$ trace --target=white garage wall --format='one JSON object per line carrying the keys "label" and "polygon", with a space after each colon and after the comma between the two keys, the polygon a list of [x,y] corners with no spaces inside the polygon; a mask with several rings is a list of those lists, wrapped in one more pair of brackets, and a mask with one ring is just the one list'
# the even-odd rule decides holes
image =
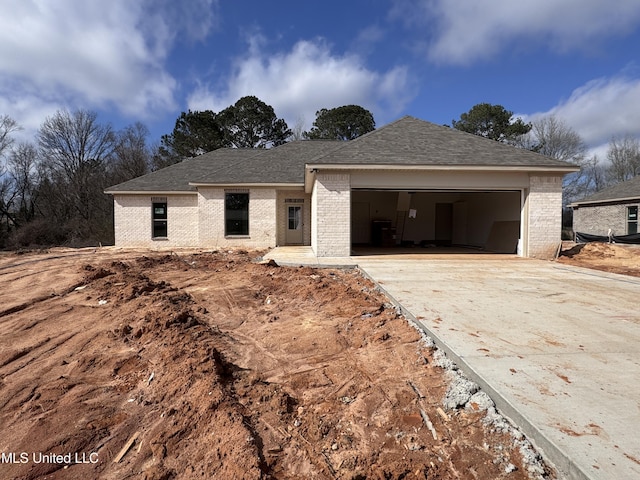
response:
{"label": "white garage wall", "polygon": [[418,243],[424,240],[432,242],[435,238],[435,229],[436,203],[453,203],[459,200],[461,196],[459,193],[430,193],[421,192],[411,195],[410,209],[416,209],[416,218],[406,218],[403,238],[404,241],[411,241]]}
{"label": "white garage wall", "polygon": [[521,192],[478,192],[476,193],[468,193],[463,196],[468,205],[468,244],[482,247],[486,244],[493,222],[502,221],[521,221]]}

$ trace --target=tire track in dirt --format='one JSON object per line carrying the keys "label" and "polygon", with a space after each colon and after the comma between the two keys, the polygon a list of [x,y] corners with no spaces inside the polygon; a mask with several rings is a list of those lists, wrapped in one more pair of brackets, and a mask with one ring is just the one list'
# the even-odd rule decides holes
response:
{"label": "tire track in dirt", "polygon": [[[117,391],[124,395],[139,390],[133,397],[134,402],[119,400],[126,410],[146,410],[162,399],[174,403],[175,399],[188,398],[195,401],[199,396],[203,400],[216,391],[205,376],[199,379],[184,375],[170,391],[156,392],[161,395],[154,401],[154,395],[147,391],[162,384],[172,377],[170,367],[181,359],[186,359],[190,370],[213,361],[214,371],[224,372],[224,367],[216,364],[216,354],[201,335],[211,331],[199,323],[190,312],[188,296],[176,293],[170,287],[144,284],[144,277],[138,274],[131,278],[118,278],[123,282],[114,282],[104,277],[110,276],[101,274],[84,282],[93,298],[102,297],[108,298],[110,303],[117,303],[135,292],[144,304],[146,295],[153,297],[159,316],[139,318],[140,311],[127,309],[111,317],[111,325],[75,339],[72,345],[64,345],[63,337],[59,338],[57,348],[48,349],[49,362],[56,365],[52,370],[66,373],[62,375],[54,374],[45,388],[35,387],[24,391],[17,399],[22,412],[36,414],[45,422],[30,430],[30,436],[48,439],[43,448],[49,451],[56,450],[62,445],[80,449],[99,440],[98,448],[108,448],[107,456],[115,455],[118,450],[110,445],[124,442],[134,427],[131,415],[117,416],[117,407],[102,412],[94,410],[93,406],[101,404]],[[141,420],[151,415],[154,420],[143,440],[147,441],[147,453],[143,458],[157,458],[157,464],[147,469],[150,474],[162,476],[164,471],[174,477],[178,463],[168,455],[184,442],[202,422],[193,419],[191,412],[206,413],[208,402],[181,401],[165,411],[172,418],[178,418],[179,412],[187,421],[180,426],[166,429],[166,422],[156,421],[162,411],[148,412],[142,416]],[[137,351],[147,358],[145,364],[157,367],[156,380],[140,390],[140,383],[148,373],[142,375],[134,369],[122,369],[131,356],[124,360],[114,357],[96,356],[99,346],[105,342],[105,334],[110,331],[112,344],[124,341],[130,345],[138,344]],[[86,433],[76,438],[52,433],[60,430],[48,424],[51,418],[63,416],[62,405],[76,405],[75,410],[84,412],[81,417],[90,421],[81,430]],[[232,417],[219,416],[218,420],[228,425],[237,425],[240,437],[234,441],[241,451],[246,444],[239,439],[252,437],[251,429],[246,427],[242,417],[233,412],[238,409],[219,391],[214,396],[220,415],[226,409]],[[231,466],[219,467],[220,475],[227,478],[260,478],[258,465],[251,466],[251,459],[260,458],[259,452],[247,455],[236,455],[236,465],[244,465],[241,475],[225,474],[227,470],[232,471],[233,461],[225,454]],[[199,346],[199,356],[185,346],[179,332],[171,332],[173,328],[198,328],[199,324],[202,330],[197,337],[200,342],[208,344]],[[67,313],[91,316],[106,309],[76,308],[85,300],[78,294],[75,298],[57,299],[73,306]],[[37,478],[44,474],[51,474],[62,470],[54,467],[48,468],[33,467],[25,478]],[[121,297],[114,298],[113,283],[122,283],[124,288],[130,287]],[[97,413],[103,413],[114,421],[101,422],[94,419]],[[48,319],[31,328],[45,329],[47,324],[50,329],[52,322]],[[22,373],[33,370],[32,365],[22,365]],[[0,370],[13,378],[15,372],[9,372],[6,368]],[[21,438],[16,425],[12,430],[16,437]],[[160,360],[158,356],[171,360],[170,364]],[[90,377],[91,372],[104,372],[97,376]],[[134,333],[133,326],[137,321],[139,328]],[[69,357],[74,359],[66,365],[62,365]],[[152,445],[164,445],[159,451]],[[198,393],[194,396],[194,388],[198,384]],[[174,467],[160,465],[172,462]],[[183,378],[191,378],[185,386]],[[111,478],[120,478],[119,473]],[[43,342],[44,347],[51,342]]]}
{"label": "tire track in dirt", "polygon": [[49,342],[51,338],[46,338],[35,344],[20,349],[13,352],[9,352],[0,357],[0,368],[4,367],[13,362],[18,360],[24,356],[32,352],[32,351]]}
{"label": "tire track in dirt", "polygon": [[47,300],[51,299],[52,295],[50,293],[49,295],[45,295],[32,299],[27,302],[17,305],[8,308],[4,310],[0,310],[0,318],[19,312],[39,303],[43,302]]}
{"label": "tire track in dirt", "polygon": [[[67,341],[68,342],[80,334],[77,332],[73,332],[66,334],[60,334],[58,337],[48,338],[45,341],[35,345],[34,348],[29,349],[30,358],[26,359],[26,362],[18,365],[15,371],[17,371],[31,365],[31,363],[39,361],[42,356],[46,358],[47,354],[54,352],[61,347],[66,346]],[[14,373],[14,371],[9,370],[9,374]],[[24,356],[20,357],[24,359]]]}

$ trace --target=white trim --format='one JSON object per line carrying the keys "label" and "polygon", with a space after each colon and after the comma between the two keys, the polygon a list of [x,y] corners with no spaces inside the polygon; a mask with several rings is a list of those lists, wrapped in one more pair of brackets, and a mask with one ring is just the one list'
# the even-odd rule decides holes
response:
{"label": "white trim", "polygon": [[155,196],[178,195],[196,195],[199,193],[196,191],[113,191],[105,190],[103,193],[111,195],[132,195]]}
{"label": "white trim", "polygon": [[212,183],[190,182],[189,185],[196,187],[204,187],[227,188],[287,188],[304,187],[304,183],[240,183],[242,182],[234,183]]}
{"label": "white trim", "polygon": [[522,191],[523,187],[519,186],[509,187],[489,187],[485,186],[471,187],[451,187],[447,188],[441,187],[420,187],[414,188],[389,186],[391,187],[352,187],[350,191],[390,191],[405,192],[428,193],[439,193],[462,192],[483,192],[487,193],[498,192],[511,192]]}
{"label": "white trim", "polygon": [[580,167],[562,166],[524,166],[474,165],[409,165],[405,164],[401,165],[385,164],[370,165],[362,164],[308,164],[304,167],[311,173],[317,173],[312,170],[412,170],[441,170],[446,171],[451,170],[470,171],[514,171],[567,173],[580,171]]}
{"label": "white trim", "polygon": [[[545,173],[548,175],[564,175],[571,172],[578,171],[580,167],[566,167],[562,166],[554,167],[532,166],[502,166],[492,165],[488,166],[472,165],[397,165],[379,164],[375,165],[351,164],[332,165],[324,164],[305,164],[305,192],[310,194],[313,190],[313,186],[315,177],[319,171],[348,171],[354,173],[358,171],[400,171],[404,172],[411,171],[478,173],[485,172],[516,173],[520,172],[529,174],[529,176]],[[523,188],[521,185],[514,188],[518,189]],[[491,190],[495,190],[495,188],[485,187]],[[409,190],[415,190],[411,188],[406,188]]]}

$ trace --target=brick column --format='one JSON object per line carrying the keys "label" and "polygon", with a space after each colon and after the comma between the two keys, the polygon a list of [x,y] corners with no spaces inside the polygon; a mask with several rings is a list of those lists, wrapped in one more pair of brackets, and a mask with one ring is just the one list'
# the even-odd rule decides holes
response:
{"label": "brick column", "polygon": [[312,197],[312,247],[316,255],[320,257],[345,257],[350,256],[351,252],[350,218],[351,202],[350,173],[327,173],[319,172],[316,176]]}
{"label": "brick column", "polygon": [[561,241],[562,217],[562,176],[530,176],[529,204],[528,235],[528,256],[533,258],[552,259]]}

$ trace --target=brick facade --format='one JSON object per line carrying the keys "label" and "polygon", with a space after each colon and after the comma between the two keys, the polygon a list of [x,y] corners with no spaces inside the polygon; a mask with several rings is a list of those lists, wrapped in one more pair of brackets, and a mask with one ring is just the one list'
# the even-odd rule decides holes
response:
{"label": "brick facade", "polygon": [[311,245],[316,255],[324,257],[345,257],[351,255],[351,190],[349,173],[328,173],[318,172],[316,178],[312,194],[312,234]]}
{"label": "brick facade", "polygon": [[198,194],[171,194],[163,196],[167,202],[167,226],[168,232],[166,238],[152,238],[152,199],[159,196],[143,195],[114,195],[115,246],[155,248],[192,247],[214,248],[222,247],[270,248],[276,246],[276,189],[261,188],[249,189],[249,236],[229,237],[225,236],[224,188],[201,188]]}
{"label": "brick facade", "polygon": [[[276,246],[276,190],[271,188],[232,189],[226,188],[199,187],[198,192],[198,209],[199,239],[198,246],[205,248],[230,247],[269,248]],[[225,191],[236,192],[249,192],[249,236],[225,236],[225,195]]]}
{"label": "brick facade", "polygon": [[575,232],[587,233],[597,235],[608,235],[610,229],[612,235],[625,235],[629,233],[627,228],[628,208],[632,206],[640,207],[640,201],[626,203],[603,205],[582,205],[573,209],[573,228]]}
{"label": "brick facade", "polygon": [[562,176],[541,176],[531,175],[528,196],[528,243],[527,256],[532,258],[553,259],[561,240],[561,232],[562,224],[561,220],[562,204]]}
{"label": "brick facade", "polygon": [[[220,187],[199,187],[197,193],[166,194],[168,238],[152,239],[152,195],[114,194],[115,246],[157,248],[190,247],[214,248],[223,247],[269,248],[286,244],[287,210],[286,199],[303,201],[303,244],[311,246],[316,255],[324,257],[343,257],[351,255],[351,176],[350,172],[325,170],[316,173],[312,193],[308,194],[301,190],[278,190],[271,188],[232,189]],[[526,257],[552,259],[561,239],[562,175],[534,175],[529,177],[529,188],[524,189],[525,199],[522,252]],[[615,234],[626,234],[626,205],[599,208],[579,208],[574,215],[576,227],[587,233],[606,234],[610,227]],[[249,236],[225,236],[225,195],[226,191],[249,193]],[[604,224],[599,219],[602,214],[617,221]]]}
{"label": "brick facade", "polygon": [[198,245],[198,202],[196,194],[173,194],[164,196],[167,202],[167,220],[168,230],[167,237],[162,239],[152,239],[152,201],[153,195],[114,195],[115,246],[155,248],[185,247]]}

